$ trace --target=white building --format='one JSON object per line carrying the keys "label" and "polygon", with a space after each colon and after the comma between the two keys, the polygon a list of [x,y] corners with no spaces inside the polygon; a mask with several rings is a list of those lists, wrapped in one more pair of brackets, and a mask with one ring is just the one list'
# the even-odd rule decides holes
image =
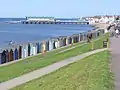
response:
{"label": "white building", "polygon": [[115,20],[115,16],[97,16],[99,17],[95,16],[97,17],[87,17],[86,20],[88,20],[90,24],[101,23],[109,24],[114,22]]}

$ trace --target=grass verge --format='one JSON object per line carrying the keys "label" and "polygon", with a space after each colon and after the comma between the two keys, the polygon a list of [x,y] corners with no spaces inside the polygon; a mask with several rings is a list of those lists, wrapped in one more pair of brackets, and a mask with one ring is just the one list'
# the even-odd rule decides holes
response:
{"label": "grass verge", "polygon": [[[32,57],[28,59],[26,59],[22,61],[12,64],[6,66],[0,67],[0,82],[3,82],[19,76],[35,70],[39,69],[54,63],[62,60],[68,58],[78,55],[82,54],[83,53],[87,52],[91,50],[91,44],[84,44],[86,45],[76,47],[76,48],[69,50],[66,51],[62,53],[58,54],[55,54],[60,51],[58,49],[58,51],[56,50],[52,52],[49,52],[44,55],[41,55],[43,54],[33,57]],[[108,34],[105,35],[101,37],[100,38],[99,40],[95,41],[94,42],[94,49],[97,49],[102,48],[102,44],[103,40],[107,38],[108,36]],[[62,49],[64,49],[63,47]]]}
{"label": "grass verge", "polygon": [[58,70],[57,71],[50,74],[44,76],[38,79],[34,80],[22,85],[16,87],[10,90],[113,90],[113,76],[111,72],[110,71],[109,63],[110,63],[109,59],[110,53],[108,51],[104,51],[90,56],[84,59],[79,61],[76,63],[71,64]]}

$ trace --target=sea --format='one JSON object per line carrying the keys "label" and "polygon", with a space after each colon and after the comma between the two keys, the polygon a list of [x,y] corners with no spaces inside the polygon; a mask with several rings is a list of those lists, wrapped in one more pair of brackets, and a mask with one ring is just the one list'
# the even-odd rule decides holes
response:
{"label": "sea", "polygon": [[0,18],[0,47],[8,47],[8,42],[12,40],[14,44],[22,44],[30,42],[39,41],[47,40],[48,39],[54,37],[65,36],[69,36],[75,34],[77,34],[81,32],[88,32],[86,31],[94,29],[94,27],[90,25],[85,25],[69,24],[70,25],[64,24],[65,25],[61,24],[62,25],[55,24],[57,25],[51,24],[25,24],[19,23],[15,24],[7,23],[6,22],[16,21],[25,20],[25,18]]}

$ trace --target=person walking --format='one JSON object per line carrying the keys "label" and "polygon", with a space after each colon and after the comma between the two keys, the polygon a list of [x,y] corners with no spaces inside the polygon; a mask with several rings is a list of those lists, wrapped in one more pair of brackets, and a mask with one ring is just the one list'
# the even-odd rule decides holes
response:
{"label": "person walking", "polygon": [[92,38],[92,32],[89,32],[87,35],[87,42],[90,43]]}
{"label": "person walking", "polygon": [[113,25],[112,24],[109,30],[110,32],[110,36],[112,37],[116,35],[115,26]]}
{"label": "person walking", "polygon": [[119,30],[117,28],[116,30],[116,38],[118,38],[119,34]]}

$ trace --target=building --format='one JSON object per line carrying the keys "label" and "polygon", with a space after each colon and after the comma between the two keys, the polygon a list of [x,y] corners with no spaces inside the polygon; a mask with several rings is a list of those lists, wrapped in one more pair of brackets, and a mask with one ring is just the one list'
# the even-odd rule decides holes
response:
{"label": "building", "polygon": [[83,17],[90,22],[88,23],[90,24],[101,23],[110,24],[115,22],[116,18],[116,16],[108,15],[100,15],[102,16],[97,16],[87,17]]}

